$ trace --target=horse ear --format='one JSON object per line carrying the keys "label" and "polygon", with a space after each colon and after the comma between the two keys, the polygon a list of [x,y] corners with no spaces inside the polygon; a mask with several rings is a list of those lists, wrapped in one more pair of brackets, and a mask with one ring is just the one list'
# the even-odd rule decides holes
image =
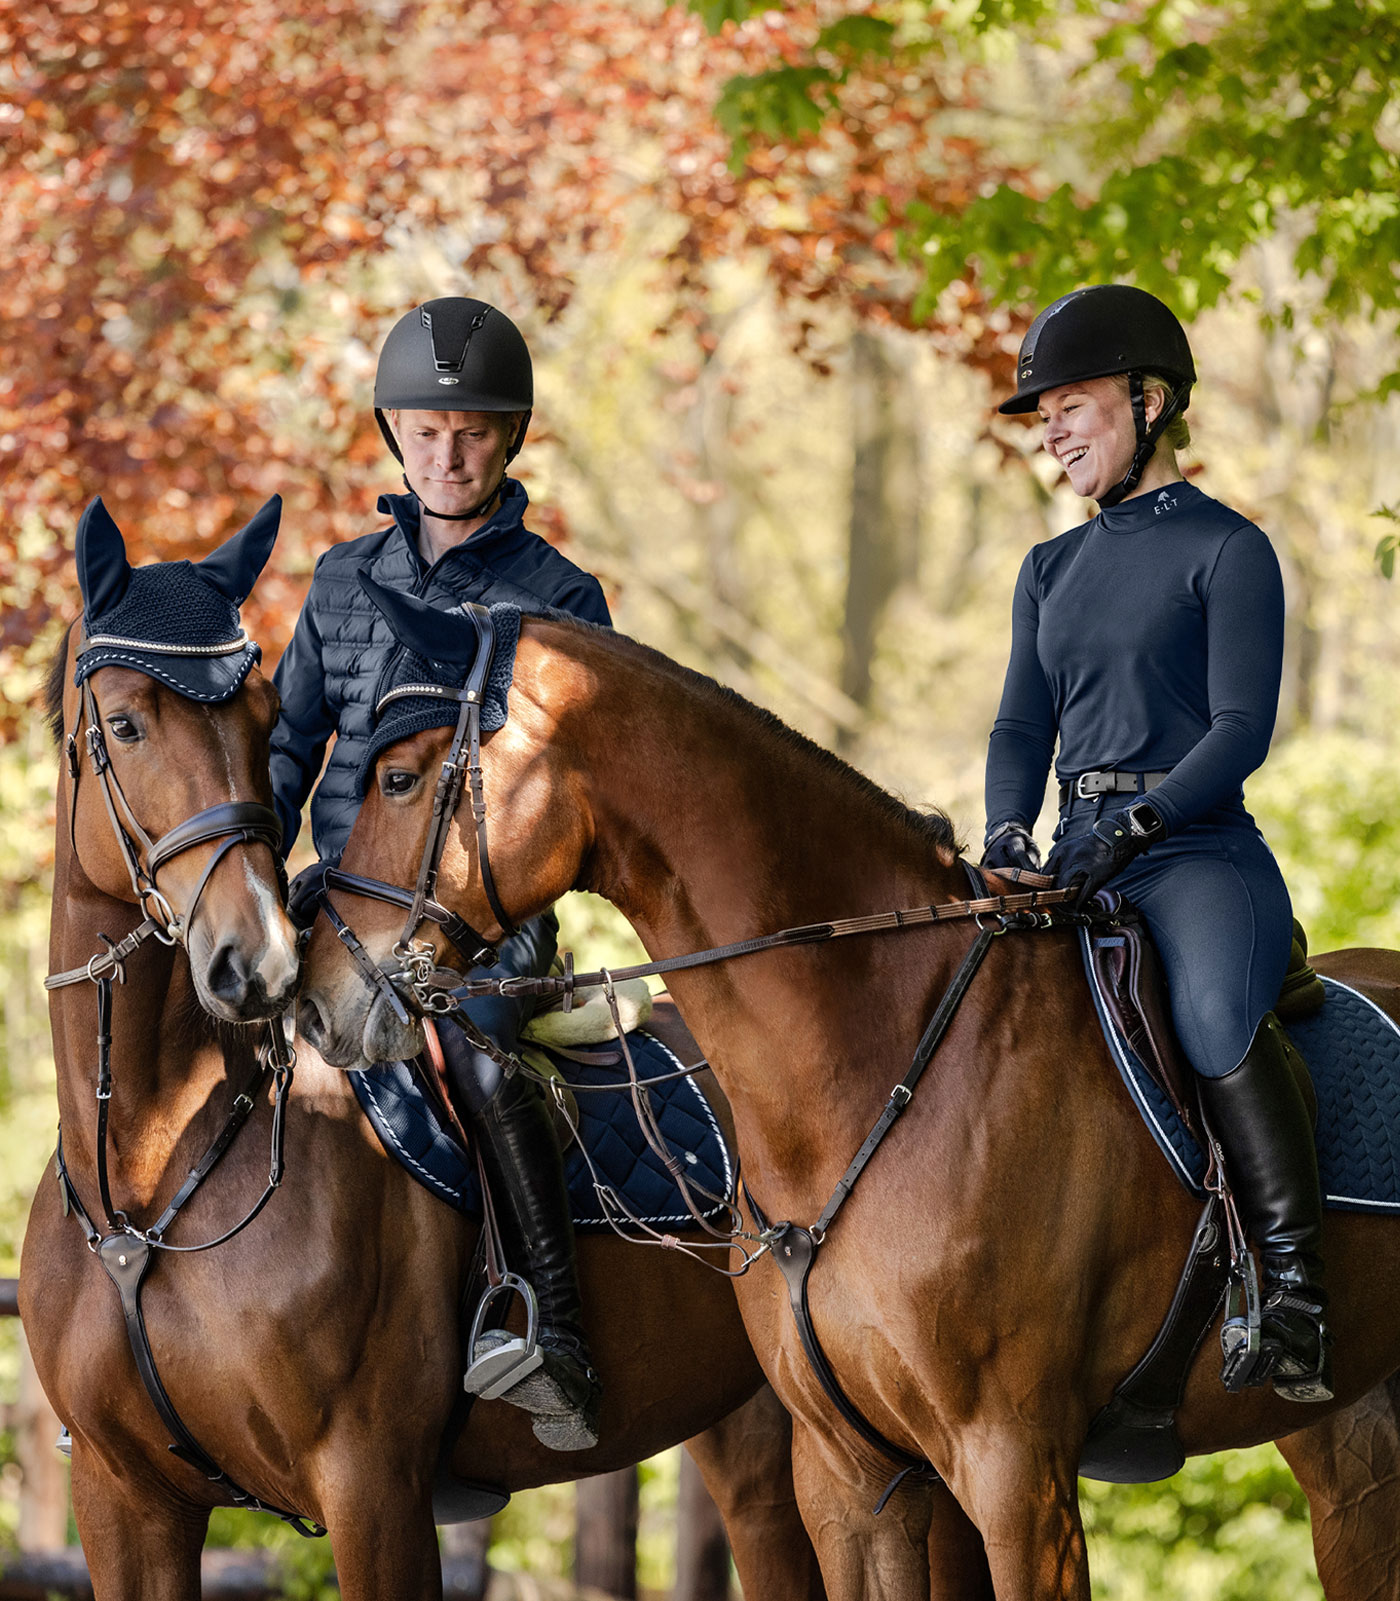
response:
{"label": "horse ear", "polygon": [[197,565],[199,572],[222,594],[239,607],[247,597],[270,556],[279,529],[282,506],[281,495],[273,495],[247,525]]}
{"label": "horse ear", "polygon": [[103,615],[119,602],[126,593],[132,570],[127,558],[123,536],[100,497],[95,497],[84,510],[77,529],[75,551],[80,588],[87,616],[92,619]]}
{"label": "horse ear", "polygon": [[466,617],[439,609],[414,596],[384,588],[369,577],[366,569],[359,569],[357,576],[363,591],[385,618],[398,641],[428,660],[467,666],[475,659],[478,643],[477,630]]}

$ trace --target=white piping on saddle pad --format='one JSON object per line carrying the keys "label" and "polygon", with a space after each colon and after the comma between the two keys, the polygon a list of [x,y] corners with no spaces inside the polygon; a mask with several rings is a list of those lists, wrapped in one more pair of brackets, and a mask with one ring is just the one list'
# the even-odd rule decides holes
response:
{"label": "white piping on saddle pad", "polygon": [[[521,1031],[522,1037],[542,1045],[563,1048],[600,1044],[617,1037],[604,989],[600,985],[577,990],[572,1011],[567,1013],[557,1009],[539,1012],[532,1016]],[[631,1032],[648,1022],[652,1012],[652,997],[644,978],[621,981],[614,989],[624,1032]]]}
{"label": "white piping on saddle pad", "polygon": [[[1367,996],[1346,983],[1326,975],[1319,975],[1324,986],[1331,986],[1348,992],[1369,1007],[1389,1030],[1400,1040],[1400,1026],[1378,1005]],[[1400,1202],[1384,1202],[1329,1193],[1324,1194],[1324,1200],[1363,1207],[1368,1210],[1394,1212],[1400,1211]]]}

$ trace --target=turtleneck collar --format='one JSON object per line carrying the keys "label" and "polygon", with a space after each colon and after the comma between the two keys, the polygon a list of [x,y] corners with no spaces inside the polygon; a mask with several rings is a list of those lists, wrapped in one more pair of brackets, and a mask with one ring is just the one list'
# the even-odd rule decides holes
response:
{"label": "turtleneck collar", "polygon": [[1185,480],[1178,480],[1161,488],[1135,496],[1113,507],[1100,509],[1097,520],[1106,532],[1113,534],[1130,534],[1144,531],[1198,504],[1204,498],[1201,492]]}

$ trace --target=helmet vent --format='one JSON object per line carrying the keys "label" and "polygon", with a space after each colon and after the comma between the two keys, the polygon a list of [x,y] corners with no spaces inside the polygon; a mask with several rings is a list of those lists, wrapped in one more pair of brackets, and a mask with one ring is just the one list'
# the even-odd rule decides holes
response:
{"label": "helmet vent", "polygon": [[474,308],[465,300],[447,298],[436,303],[431,311],[428,306],[420,308],[422,321],[432,340],[435,370],[440,373],[459,373],[464,365],[472,336],[485,323],[490,308]]}

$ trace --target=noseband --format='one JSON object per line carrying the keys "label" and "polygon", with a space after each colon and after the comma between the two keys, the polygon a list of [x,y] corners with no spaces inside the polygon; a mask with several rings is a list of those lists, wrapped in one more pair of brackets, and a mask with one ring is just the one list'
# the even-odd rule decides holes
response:
{"label": "noseband", "polygon": [[[328,867],[319,904],[368,984],[381,994],[404,1026],[411,1021],[393,980],[405,979],[425,1012],[449,1011],[456,1004],[449,992],[430,984],[436,965],[432,947],[416,938],[423,921],[436,922],[470,968],[494,965],[498,959],[497,944],[434,898],[443,850],[465,784],[470,791],[482,883],[490,909],[506,940],[518,931],[499,901],[489,861],[484,794],[480,757],[481,700],[495,651],[495,627],[487,607],[468,602],[463,609],[475,628],[478,646],[465,684],[461,689],[432,683],[398,685],[383,696],[376,707],[376,715],[397,699],[433,699],[458,702],[459,710],[451,746],[443,762],[434,796],[432,813],[414,890]],[[372,960],[348,923],[336,911],[325,891],[334,889],[406,908],[406,921],[392,953],[401,966],[393,975],[385,972]]]}

